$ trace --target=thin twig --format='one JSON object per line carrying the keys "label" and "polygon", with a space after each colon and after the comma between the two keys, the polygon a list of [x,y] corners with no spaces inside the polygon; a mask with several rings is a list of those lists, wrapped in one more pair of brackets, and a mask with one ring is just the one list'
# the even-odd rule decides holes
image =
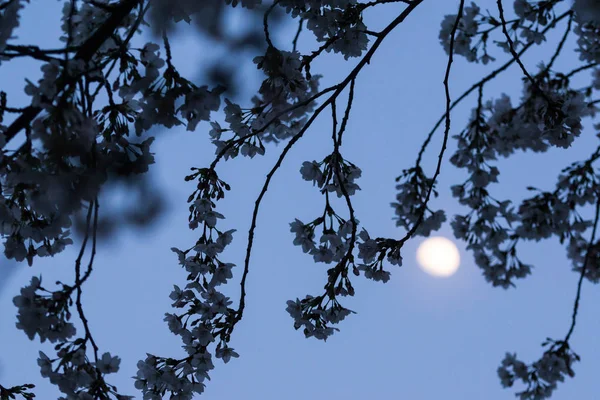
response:
{"label": "thin twig", "polygon": [[264,29],[265,39],[269,47],[275,47],[272,42],[270,38],[268,23],[268,17],[279,2],[279,0],[277,0],[273,2],[273,3],[267,10],[264,15],[263,22]]}
{"label": "thin twig", "polygon": [[[91,223],[91,219],[94,208],[95,201],[91,201],[89,205],[88,213],[86,219],[86,231],[79,254],[76,260],[75,267],[76,276],[75,279],[75,283],[77,291],[76,300],[76,307],[80,318],[83,324],[86,335],[85,334],[85,339],[89,339],[93,349],[95,361],[98,362],[98,348],[92,336],[89,328],[88,321],[84,313],[81,301],[82,290],[81,267],[81,263],[89,237]],[[97,211],[96,213],[95,222],[97,222]],[[87,270],[91,272],[91,265]],[[96,230],[94,226],[94,233]],[[92,259],[94,255],[92,254]],[[88,273],[86,277],[87,280]]]}
{"label": "thin twig", "polygon": [[568,332],[564,340],[565,344],[568,342],[575,328],[581,294],[583,279],[584,279],[587,268],[589,257],[593,246],[597,228],[598,222],[600,215],[600,193],[597,193],[597,201],[595,214],[595,218],[590,240],[587,249],[577,286],[576,296],[575,298],[572,316],[571,324]]}
{"label": "thin twig", "polygon": [[300,18],[297,31],[294,38],[292,42],[292,52],[296,52],[297,50],[297,46],[300,35],[303,28],[303,21],[305,21],[301,18]]}
{"label": "thin twig", "polygon": [[578,73],[588,69],[593,68],[599,65],[600,65],[600,63],[596,62],[594,62],[577,68],[571,71],[564,76],[567,78],[569,78],[573,76]]}
{"label": "thin twig", "polygon": [[505,37],[508,43],[509,51],[521,69],[523,73],[530,81],[532,85],[536,86],[537,84],[533,77],[529,73],[524,65],[521,60],[515,49],[514,44],[507,29],[507,23],[505,18],[502,0],[497,0],[497,6],[499,13],[499,17],[501,21],[502,30]]}
{"label": "thin twig", "polygon": [[338,143],[340,147],[342,144],[342,136],[345,131],[348,120],[353,102],[354,94],[355,80],[353,79],[350,84],[348,99],[347,105],[345,111],[340,128],[338,136]]}
{"label": "thin twig", "polygon": [[444,80],[443,82],[446,100],[445,124],[445,128],[442,146],[439,153],[436,170],[431,181],[431,184],[425,198],[421,212],[418,219],[414,225],[398,243],[401,246],[415,233],[423,220],[424,215],[436,181],[441,171],[441,166],[446,148],[451,126],[450,112],[452,105],[449,87],[449,79],[451,68],[453,61],[453,52],[455,41],[456,32],[463,13],[464,4],[464,0],[461,0],[459,6],[458,12],[451,34],[448,60]]}
{"label": "thin twig", "polygon": [[502,26],[502,30],[507,40],[508,44],[509,50],[511,54],[521,69],[526,78],[530,81],[532,90],[536,90],[546,101],[549,105],[553,103],[552,99],[539,87],[538,83],[531,75],[527,70],[520,58],[519,54],[515,50],[514,44],[508,32],[506,27],[507,23],[505,19],[503,5],[501,0],[497,0],[497,5]]}
{"label": "thin twig", "polygon": [[558,45],[556,50],[545,69],[544,72],[545,73],[549,72],[553,65],[556,60],[560,54],[568,37],[568,36],[571,31],[573,17],[572,13],[569,17],[567,27]]}
{"label": "thin twig", "polygon": [[243,275],[240,283],[241,291],[239,306],[233,322],[230,326],[231,331],[237,322],[241,320],[245,306],[245,294],[246,296],[245,285],[247,275],[249,271],[249,264],[254,238],[259,209],[263,198],[267,191],[272,178],[281,165],[287,154],[298,140],[300,139],[318,116],[329,103],[329,101],[322,104],[313,114],[304,126],[288,143],[280,155],[276,163],[268,173],[260,193],[255,202],[251,224],[248,234],[248,241],[245,258]]}

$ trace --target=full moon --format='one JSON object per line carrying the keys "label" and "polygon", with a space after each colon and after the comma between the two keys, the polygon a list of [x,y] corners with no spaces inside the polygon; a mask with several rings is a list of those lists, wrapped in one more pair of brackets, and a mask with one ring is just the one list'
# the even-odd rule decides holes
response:
{"label": "full moon", "polygon": [[460,262],[460,257],[459,252],[455,244],[449,239],[442,237],[431,237],[420,244],[417,250],[416,258],[422,269],[429,274],[438,277],[448,277],[454,274],[458,269]]}

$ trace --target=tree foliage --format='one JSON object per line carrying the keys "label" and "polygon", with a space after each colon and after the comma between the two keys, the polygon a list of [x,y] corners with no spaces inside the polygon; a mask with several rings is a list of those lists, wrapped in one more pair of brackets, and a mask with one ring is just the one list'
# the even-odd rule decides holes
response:
{"label": "tree foliage", "polygon": [[[42,78],[23,87],[31,102],[24,106],[14,105],[6,91],[0,91],[0,229],[6,257],[32,265],[38,257],[54,256],[73,243],[70,228],[78,215],[84,215],[82,244],[75,262],[75,282],[50,284],[35,276],[13,301],[18,308],[17,325],[29,338],[54,343],[56,354],[39,353],[40,373],[59,387],[65,399],[128,399],[108,382],[119,369],[120,358],[99,348],[88,325],[81,300],[82,288],[92,275],[98,232],[102,228],[98,195],[104,187],[122,179],[140,182],[154,160],[152,128],[186,126],[187,130],[208,130],[217,153],[210,164],[193,168],[185,179],[197,185],[189,197],[189,228],[199,233],[196,242],[172,249],[188,276],[183,286],[175,285],[170,296],[174,310],[164,317],[171,331],[180,338],[187,357],[150,354],[138,363],[135,385],[146,399],[186,399],[203,392],[215,357],[226,363],[239,356],[232,346],[234,330],[244,313],[254,234],[263,197],[289,152],[322,113],[331,118],[331,152],[321,160],[308,160],[299,167],[302,179],[311,182],[323,197],[323,212],[303,220],[297,218],[289,225],[296,245],[328,268],[323,291],[286,302],[294,327],[308,337],[325,340],[338,330],[337,325],[353,312],[344,306],[344,297],[356,295],[351,281],[361,275],[370,280],[388,282],[391,266],[402,266],[402,246],[415,235],[428,236],[446,221],[445,210],[432,210],[429,205],[445,158],[468,173],[467,180],[452,186],[452,194],[468,211],[452,217],[451,224],[456,237],[465,241],[485,279],[494,286],[509,288],[530,274],[532,266],[519,258],[518,243],[558,236],[579,276],[571,323],[564,338],[546,340],[542,357],[528,364],[508,352],[497,371],[502,385],[510,388],[518,382],[517,396],[522,399],[548,399],[566,376],[572,376],[579,357],[571,348],[583,280],[600,282],[600,242],[596,237],[600,206],[600,189],[596,164],[600,154],[600,146],[583,160],[564,167],[552,192],[530,187],[531,196],[518,203],[494,197],[490,189],[499,176],[498,160],[519,152],[544,152],[552,148],[567,148],[583,133],[585,117],[594,122],[600,79],[600,4],[595,0],[493,1],[495,8],[483,11],[478,3],[455,0],[457,12],[442,19],[439,39],[448,56],[444,81],[446,111],[427,135],[414,163],[397,176],[397,198],[391,203],[397,225],[406,231],[400,239],[373,236],[358,220],[352,201],[362,169],[343,155],[343,140],[352,110],[355,84],[386,37],[416,11],[424,0],[279,0],[264,3],[260,0],[68,0],[63,3],[61,49],[12,44],[23,8],[31,6],[28,0],[1,0],[0,5],[0,64],[24,57],[41,63]],[[204,34],[227,43],[230,49],[251,48],[264,79],[250,104],[240,105],[229,99],[223,85],[200,86],[180,74],[172,60],[169,36],[180,21],[194,22]],[[235,232],[219,211],[218,202],[236,191],[218,176],[219,166],[231,158],[261,156],[267,151],[280,151],[255,202],[242,271],[239,303],[235,304],[221,291],[233,278],[233,264],[225,251]],[[449,89],[454,57],[491,66],[489,74],[459,95]],[[523,74],[523,91],[519,100],[502,95],[487,100],[484,93],[486,85],[514,64]],[[262,23],[242,39],[227,38],[217,17],[237,5]],[[350,72],[333,85],[322,89],[319,74],[310,67],[325,53],[334,53],[354,64]],[[530,48],[544,43],[552,30],[564,31],[550,58],[531,70],[520,59]],[[388,3],[396,3],[398,12],[381,31],[371,31],[362,16]],[[476,95],[470,120],[460,133],[451,137],[451,111],[472,94]],[[273,24],[285,17],[299,27],[286,48],[279,48],[272,42]],[[435,130],[444,130],[435,171],[425,171],[421,160]],[[569,72],[554,68],[570,34],[577,36],[577,61]],[[33,397],[31,384],[0,389],[0,398]],[[136,48],[131,40],[148,30],[161,39]],[[301,34],[313,35],[314,47],[303,55],[296,45]],[[585,87],[575,88],[570,82],[581,74],[590,74]],[[457,151],[447,158],[446,149],[449,140],[457,141]],[[218,123],[211,115],[222,109],[226,120]],[[73,314],[81,321],[83,332],[76,331]],[[585,208],[595,208],[592,218],[583,217]]]}

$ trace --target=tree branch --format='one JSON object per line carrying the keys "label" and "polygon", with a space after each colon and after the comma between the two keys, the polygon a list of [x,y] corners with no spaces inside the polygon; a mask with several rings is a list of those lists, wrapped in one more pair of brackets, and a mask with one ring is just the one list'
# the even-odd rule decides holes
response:
{"label": "tree branch", "polygon": [[266,179],[259,195],[255,202],[255,206],[253,212],[251,225],[248,235],[248,243],[244,265],[244,269],[241,282],[240,281],[241,291],[240,300],[238,309],[229,330],[231,332],[236,323],[241,320],[245,306],[245,297],[246,293],[245,286],[246,279],[249,269],[249,263],[254,239],[254,235],[259,208],[263,198],[267,191],[272,178],[281,165],[288,152],[293,146],[304,134],[321,112],[335,100],[348,84],[355,80],[362,68],[369,63],[371,58],[388,34],[397,26],[404,21],[417,6],[423,2],[423,0],[414,0],[408,7],[389,24],[386,28],[381,31],[381,35],[375,41],[369,50],[347,77],[339,84],[335,86],[335,92],[320,106],[315,111],[304,126],[290,141],[286,146],[280,155],[276,163],[267,175]]}
{"label": "tree branch", "polygon": [[[479,87],[482,86],[510,67],[516,60],[512,58],[500,67],[495,70],[473,85],[459,96],[451,105],[450,110],[451,111],[475,90]],[[445,119],[446,113],[439,118],[439,119],[429,133],[420,150],[417,157],[416,166],[420,165],[423,154],[435,132]],[[567,11],[552,21],[541,33],[547,33],[550,29],[554,28],[557,23],[573,13],[571,11]],[[532,41],[523,47],[517,54],[521,56],[531,47],[536,43]],[[584,68],[591,68],[596,64],[592,64]]]}
{"label": "tree branch", "polygon": [[564,340],[565,344],[568,342],[575,328],[581,294],[583,280],[586,272],[589,258],[594,241],[596,233],[598,223],[600,215],[600,193],[597,193],[597,201],[595,214],[595,218],[590,240],[584,259],[582,268],[578,282],[576,294],[571,321],[571,324],[568,332]]}
{"label": "tree branch", "polygon": [[[144,0],[122,0],[115,8],[104,24],[97,29],[92,35],[78,50],[74,58],[76,60],[80,60],[87,64],[102,45],[113,33],[118,27],[122,20],[129,15],[139,2]],[[42,107],[32,106],[28,106],[24,111],[5,131],[6,142],[5,146],[22,130],[31,125],[32,121],[37,117],[42,110]],[[61,92],[76,82],[80,77],[76,75],[72,77],[67,71],[63,71],[56,81],[57,93]],[[53,99],[46,99],[50,103]]]}

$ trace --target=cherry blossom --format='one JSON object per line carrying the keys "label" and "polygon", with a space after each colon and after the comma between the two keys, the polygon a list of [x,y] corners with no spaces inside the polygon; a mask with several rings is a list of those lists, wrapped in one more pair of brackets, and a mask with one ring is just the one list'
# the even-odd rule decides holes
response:
{"label": "cherry blossom", "polygon": [[[443,82],[446,110],[424,141],[414,163],[405,166],[397,179],[393,218],[401,233],[395,237],[379,237],[359,221],[352,197],[361,189],[362,168],[345,157],[343,140],[352,121],[355,86],[388,35],[408,18],[424,0],[274,0],[215,0],[204,2],[188,0],[100,0],[64,1],[61,20],[61,49],[48,49],[14,44],[23,7],[33,6],[26,0],[0,0],[0,63],[24,57],[40,64],[41,78],[27,81],[23,89],[29,100],[25,107],[13,104],[12,93],[0,92],[0,233],[6,257],[32,265],[39,257],[55,256],[74,243],[70,229],[85,218],[74,281],[47,286],[37,275],[12,300],[17,309],[17,327],[30,338],[54,344],[55,355],[40,352],[37,362],[42,376],[58,387],[66,399],[130,399],[106,380],[120,370],[120,357],[104,350],[91,331],[80,296],[93,271],[99,225],[100,193],[121,177],[140,182],[155,161],[153,129],[180,127],[208,134],[216,153],[207,166],[193,166],[185,180],[195,185],[188,199],[188,227],[194,231],[195,241],[172,248],[173,262],[186,271],[186,279],[172,284],[171,310],[163,315],[169,330],[180,339],[184,357],[150,354],[136,364],[135,385],[145,399],[189,399],[204,392],[216,359],[228,363],[241,356],[233,347],[247,301],[246,283],[262,200],[289,152],[324,112],[331,112],[331,147],[305,156],[298,178],[311,183],[323,207],[314,215],[298,215],[290,225],[290,241],[308,255],[305,262],[325,265],[324,290],[312,295],[295,294],[285,305],[295,327],[307,337],[327,341],[353,312],[342,304],[347,296],[356,296],[353,280],[363,277],[386,284],[403,264],[403,245],[416,236],[429,236],[449,220],[455,236],[465,242],[483,276],[491,285],[508,289],[534,272],[535,260],[520,259],[520,244],[556,237],[563,246],[579,278],[570,327],[562,340],[547,339],[541,358],[528,364],[508,352],[497,371],[502,387],[520,386],[516,395],[522,399],[548,399],[566,378],[574,376],[578,356],[571,348],[583,281],[600,282],[600,243],[596,235],[600,209],[600,187],[597,168],[600,147],[583,160],[565,166],[552,189],[529,186],[526,199],[505,199],[494,190],[502,175],[498,160],[515,154],[565,150],[590,131],[587,122],[600,129],[596,119],[600,80],[600,6],[593,0],[510,1],[496,0],[496,10],[484,10],[482,2],[456,0],[457,13],[441,18],[439,41],[448,58]],[[198,85],[178,72],[169,40],[177,23],[196,21],[200,31],[227,42],[222,30],[204,15],[220,15],[239,5],[248,18],[259,18],[263,47],[252,47],[252,60],[263,78],[248,105],[234,102],[223,85]],[[239,221],[229,221],[219,204],[224,197],[241,195],[219,176],[222,164],[240,155],[252,159],[269,151],[280,151],[255,200],[244,263],[235,264],[228,251]],[[464,210],[452,217],[430,205],[446,160],[466,173],[465,181],[453,183],[450,192]],[[455,57],[490,66],[491,72],[460,95],[450,89]],[[484,92],[487,84],[514,64],[523,78],[521,96]],[[352,65],[349,73],[331,77],[335,83],[324,88],[316,61],[326,53]],[[549,44],[552,30],[565,30],[549,58],[532,68],[520,59],[531,47]],[[399,11],[377,32],[366,26],[367,14],[386,3],[397,3]],[[455,132],[450,113],[473,93],[477,94],[467,125]],[[296,37],[274,41],[274,9],[298,26]],[[576,61],[572,70],[563,70],[555,64],[570,33],[576,34]],[[435,170],[423,167],[423,155],[435,142],[431,137],[443,126]],[[33,385],[25,384],[6,388],[0,385],[0,396],[32,398]],[[131,38],[146,32],[155,34],[152,40],[137,48]],[[591,77],[581,88],[571,81],[585,73]],[[307,49],[298,49],[299,35],[309,35]],[[235,301],[225,293],[239,283],[240,292]],[[445,154],[450,141],[457,145],[453,155]]]}

